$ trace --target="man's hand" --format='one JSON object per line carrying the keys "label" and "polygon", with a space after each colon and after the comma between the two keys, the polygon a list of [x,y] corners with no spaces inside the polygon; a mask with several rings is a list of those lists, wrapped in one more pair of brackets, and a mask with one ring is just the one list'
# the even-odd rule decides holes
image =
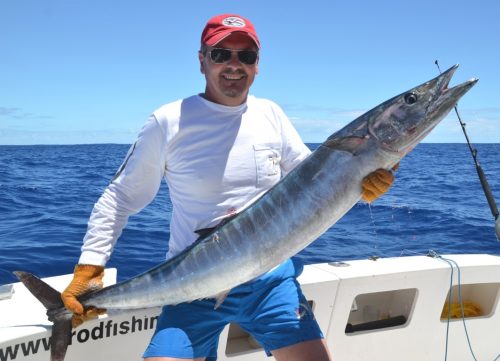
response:
{"label": "man's hand", "polygon": [[105,313],[106,309],[99,309],[94,307],[84,308],[77,298],[78,297],[88,292],[97,290],[103,287],[102,279],[104,275],[104,269],[102,266],[90,265],[83,265],[79,264],[75,266],[73,279],[67,288],[62,292],[61,297],[66,308],[74,313],[72,321],[72,326],[74,328],[80,325],[85,321],[89,319],[95,318],[99,315]]}
{"label": "man's hand", "polygon": [[[362,186],[362,197],[366,202],[370,203],[378,198],[388,191],[394,181],[394,177],[393,172],[383,169],[378,169],[367,176],[363,179]],[[399,163],[393,167],[393,171],[394,170],[398,169]]]}

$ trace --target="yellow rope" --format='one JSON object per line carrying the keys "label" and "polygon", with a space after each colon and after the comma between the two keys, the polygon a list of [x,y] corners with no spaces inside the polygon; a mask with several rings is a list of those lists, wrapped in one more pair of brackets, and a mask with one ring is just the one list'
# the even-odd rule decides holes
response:
{"label": "yellow rope", "polygon": [[[448,306],[448,301],[444,305],[441,315],[441,319],[448,319],[448,311],[451,318],[462,318],[462,311],[460,303],[455,302],[451,303],[451,307]],[[463,307],[464,317],[473,317],[482,316],[483,314],[481,307],[476,303],[472,301],[463,301]]]}

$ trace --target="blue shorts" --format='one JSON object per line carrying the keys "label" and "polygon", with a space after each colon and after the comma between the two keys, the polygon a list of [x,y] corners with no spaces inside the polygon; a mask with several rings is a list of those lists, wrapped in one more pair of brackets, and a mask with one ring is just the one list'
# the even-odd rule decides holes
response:
{"label": "blue shorts", "polygon": [[219,335],[227,324],[233,322],[238,324],[258,341],[270,356],[271,351],[305,341],[324,338],[311,309],[301,290],[296,278],[302,271],[302,266],[299,262],[288,260],[272,271],[233,289],[221,305],[215,310],[215,299],[201,300],[164,307],[158,321],[156,330],[143,357],[159,357],[192,358],[206,357],[206,361],[216,361]]}

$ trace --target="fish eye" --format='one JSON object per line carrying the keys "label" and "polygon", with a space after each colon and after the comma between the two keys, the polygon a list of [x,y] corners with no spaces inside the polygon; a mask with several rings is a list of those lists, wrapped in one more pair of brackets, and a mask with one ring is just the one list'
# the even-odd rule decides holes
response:
{"label": "fish eye", "polygon": [[418,99],[417,95],[414,93],[406,93],[404,97],[405,102],[410,105],[415,103]]}

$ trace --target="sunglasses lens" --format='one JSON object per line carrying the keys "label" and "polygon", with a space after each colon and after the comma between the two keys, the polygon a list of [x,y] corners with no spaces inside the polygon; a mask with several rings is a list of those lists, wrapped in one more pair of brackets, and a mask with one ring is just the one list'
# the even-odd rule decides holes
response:
{"label": "sunglasses lens", "polygon": [[243,51],[238,51],[238,57],[239,61],[245,64],[251,65],[256,63],[257,57],[258,56],[256,51],[248,50],[241,50]]}
{"label": "sunglasses lens", "polygon": [[231,51],[226,49],[215,48],[217,49],[211,49],[210,54],[211,59],[214,63],[218,63],[218,64],[226,62],[230,60],[231,56]]}
{"label": "sunglasses lens", "polygon": [[[220,64],[227,62],[231,59],[232,54],[232,50],[220,48],[214,48],[209,52],[211,60],[215,63]],[[239,62],[249,65],[252,65],[256,63],[258,56],[258,52],[251,50],[241,50],[237,51]]]}

